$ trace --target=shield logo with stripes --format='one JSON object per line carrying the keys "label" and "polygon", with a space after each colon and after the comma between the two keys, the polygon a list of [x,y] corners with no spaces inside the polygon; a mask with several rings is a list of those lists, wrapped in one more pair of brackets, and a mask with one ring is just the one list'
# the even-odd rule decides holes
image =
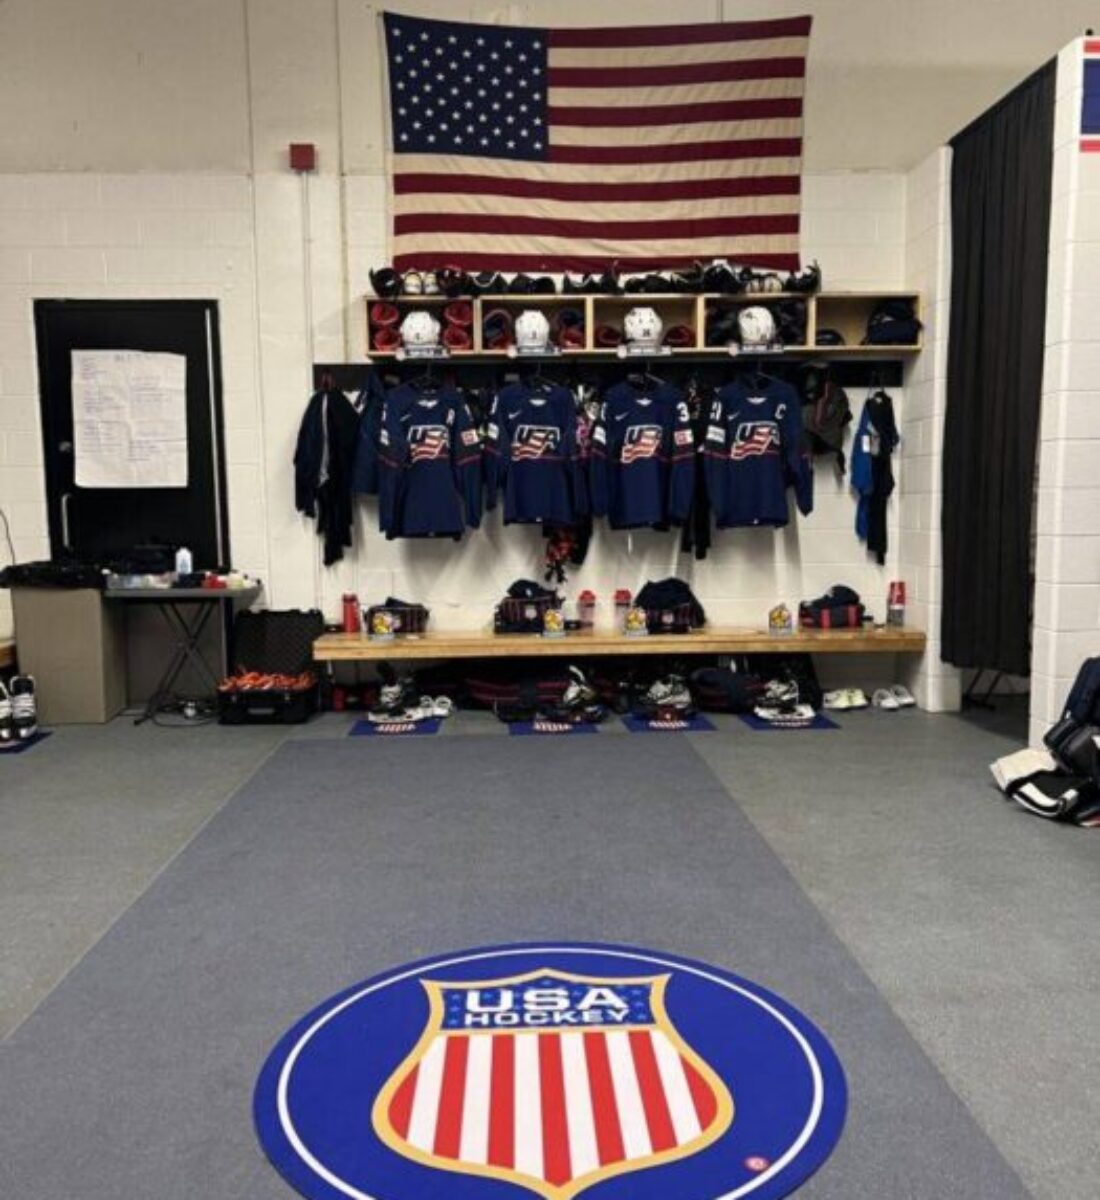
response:
{"label": "shield logo with stripes", "polygon": [[429,1018],[419,1042],[383,1086],[373,1105],[373,1126],[379,1138],[395,1152],[431,1167],[509,1180],[553,1200],[566,1200],[605,1178],[660,1165],[698,1153],[721,1137],[733,1122],[734,1102],[725,1083],[676,1031],[663,1003],[669,976],[596,978],[543,968],[526,974],[470,983],[422,981],[429,998]]}

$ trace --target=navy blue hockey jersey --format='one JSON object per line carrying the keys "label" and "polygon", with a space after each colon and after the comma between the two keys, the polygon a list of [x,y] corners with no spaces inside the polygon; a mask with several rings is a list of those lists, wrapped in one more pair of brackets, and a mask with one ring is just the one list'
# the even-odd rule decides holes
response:
{"label": "navy blue hockey jersey", "polygon": [[799,510],[806,514],[812,511],[812,461],[803,444],[800,401],[794,388],[780,380],[770,380],[758,388],[748,378],[739,378],[721,390],[713,403],[707,427],[704,459],[708,493],[719,528],[762,525],[781,526],[788,523],[787,486],[794,484]]}
{"label": "navy blue hockey jersey", "polygon": [[504,490],[504,523],[546,522],[573,526],[586,509],[586,497],[577,444],[577,417],[572,392],[557,384],[545,390],[519,382],[505,387],[493,402],[485,450],[487,508],[495,507],[499,490]]}
{"label": "navy blue hockey jersey", "polygon": [[378,458],[380,527],[388,537],[460,536],[465,523],[474,529],[480,524],[481,494],[480,440],[462,395],[452,388],[422,391],[403,384],[387,393],[379,440]]}
{"label": "navy blue hockey jersey", "polygon": [[591,439],[591,505],[594,515],[606,515],[612,528],[632,528],[663,525],[684,520],[691,506],[695,467],[694,439],[690,414],[680,392],[669,384],[659,383],[642,389],[626,381],[609,389]]}

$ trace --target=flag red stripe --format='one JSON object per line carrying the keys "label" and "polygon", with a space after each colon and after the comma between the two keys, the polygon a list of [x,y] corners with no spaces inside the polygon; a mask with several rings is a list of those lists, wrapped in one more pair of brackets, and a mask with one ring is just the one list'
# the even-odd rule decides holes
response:
{"label": "flag red stripe", "polygon": [[645,1030],[632,1030],[629,1035],[634,1062],[653,1151],[658,1153],[676,1146],[677,1140],[663,1084],[660,1075],[650,1034]]}
{"label": "flag red stripe", "polygon": [[392,1126],[401,1138],[407,1137],[411,1115],[412,1104],[415,1093],[419,1067],[415,1065],[398,1087],[390,1103],[389,1118]]}
{"label": "flag red stripe", "polygon": [[765,21],[601,28],[569,28],[548,30],[546,35],[549,48],[608,48],[701,44],[809,36],[813,19],[807,16]]}
{"label": "flag red stripe", "polygon": [[684,1058],[683,1063],[685,1073],[701,1130],[707,1130],[715,1118],[717,1110],[717,1102],[713,1091],[694,1066]]}
{"label": "flag red stripe", "polygon": [[727,179],[706,179],[660,182],[616,183],[577,183],[519,179],[486,175],[407,172],[395,174],[393,181],[395,194],[479,194],[588,203],[611,202],[655,202],[665,200],[703,199],[771,195],[799,195],[800,177],[794,174]]}
{"label": "flag red stripe", "polygon": [[601,107],[551,106],[548,110],[550,124],[560,126],[595,127],[621,127],[675,125],[734,120],[796,118],[802,116],[802,100],[799,96],[761,99],[645,106]]}
{"label": "flag red stripe", "polygon": [[490,1116],[488,1146],[488,1161],[490,1165],[501,1167],[512,1167],[514,1163],[514,1040],[510,1035],[493,1037],[490,1086]]}
{"label": "flag red stripe", "polygon": [[418,233],[504,234],[572,238],[596,238],[650,240],[677,239],[697,237],[766,235],[798,233],[800,217],[794,213],[763,216],[723,217],[662,221],[593,221],[443,212],[399,215],[394,218],[394,232],[397,236]]}
{"label": "flag red stripe", "polygon": [[[416,268],[436,268],[445,264],[473,271],[492,270],[504,272],[559,271],[603,271],[612,265],[612,259],[607,256],[573,253],[550,255],[526,254],[500,254],[489,252],[444,253],[436,251],[421,251],[396,255],[393,262],[394,269],[400,271]],[[623,272],[654,270],[692,265],[696,260],[695,256],[644,255],[617,258],[613,260]],[[777,270],[797,270],[800,262],[798,253],[759,253],[739,252],[738,263]]]}
{"label": "flag red stripe", "polygon": [[559,1186],[569,1181],[572,1174],[565,1108],[566,1102],[560,1038],[557,1034],[540,1034],[539,1039],[539,1055],[544,1177],[550,1184]]}
{"label": "flag red stripe", "polygon": [[724,160],[767,157],[797,157],[801,156],[802,138],[760,138],[710,142],[629,146],[568,146],[550,145],[548,161],[561,163],[630,164],[679,162],[694,162],[706,160]]}
{"label": "flag red stripe", "polygon": [[452,1037],[447,1040],[433,1152],[440,1157],[457,1158],[459,1151],[469,1044],[469,1039],[465,1037]]}
{"label": "flag red stripe", "polygon": [[612,1079],[605,1035],[587,1031],[584,1035],[584,1042],[592,1101],[598,1156],[601,1165],[622,1161],[625,1156],[621,1128]]}
{"label": "flag red stripe", "polygon": [[773,57],[757,59],[661,66],[613,67],[550,67],[546,74],[550,88],[618,88],[784,78],[803,78],[805,74],[805,59],[800,57]]}

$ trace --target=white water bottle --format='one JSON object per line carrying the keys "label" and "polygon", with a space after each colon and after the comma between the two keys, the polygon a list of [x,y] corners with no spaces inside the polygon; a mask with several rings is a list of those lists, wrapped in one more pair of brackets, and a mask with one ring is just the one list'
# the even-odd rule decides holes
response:
{"label": "white water bottle", "polygon": [[176,551],[175,562],[175,569],[177,577],[191,574],[193,570],[193,558],[191,550],[185,547],[181,547]]}

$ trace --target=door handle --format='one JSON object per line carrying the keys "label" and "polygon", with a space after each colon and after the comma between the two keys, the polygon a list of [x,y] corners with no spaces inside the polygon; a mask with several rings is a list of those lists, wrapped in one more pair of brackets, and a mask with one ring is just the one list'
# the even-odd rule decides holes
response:
{"label": "door handle", "polygon": [[65,550],[71,550],[70,537],[69,512],[69,504],[72,498],[72,492],[67,492],[62,494],[60,502],[60,509],[62,532],[62,545]]}

